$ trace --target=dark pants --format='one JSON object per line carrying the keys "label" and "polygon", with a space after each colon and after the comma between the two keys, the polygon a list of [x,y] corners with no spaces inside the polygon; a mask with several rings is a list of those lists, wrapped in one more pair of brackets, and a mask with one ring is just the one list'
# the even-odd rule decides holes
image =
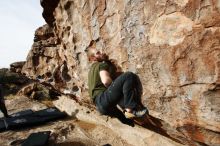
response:
{"label": "dark pants", "polygon": [[2,92],[2,87],[0,84],[0,109],[6,118],[7,117],[8,117],[7,109],[6,108],[3,95]]}
{"label": "dark pants", "polygon": [[103,114],[108,114],[111,110],[115,108],[118,103],[122,108],[128,108],[133,109],[137,107],[139,105],[141,105],[141,101],[142,87],[141,83],[138,77],[138,76],[131,72],[126,72],[114,80],[107,90],[102,93],[95,98],[95,103],[99,112]]}

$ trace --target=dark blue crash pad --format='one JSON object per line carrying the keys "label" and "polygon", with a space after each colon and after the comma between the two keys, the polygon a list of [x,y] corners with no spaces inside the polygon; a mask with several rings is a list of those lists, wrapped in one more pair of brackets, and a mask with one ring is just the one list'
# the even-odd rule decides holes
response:
{"label": "dark blue crash pad", "polygon": [[5,131],[7,128],[7,124],[5,119],[1,118],[0,121],[0,132]]}
{"label": "dark blue crash pad", "polygon": [[7,119],[15,119],[19,117],[20,118],[33,114],[33,111],[31,109],[27,109],[29,110],[20,111],[16,113],[10,115],[10,118],[4,118],[0,118],[0,132],[3,131],[7,130],[8,128],[8,126]]}
{"label": "dark blue crash pad", "polygon": [[21,111],[20,111],[16,113],[11,114],[10,117],[21,117],[33,114],[35,112],[33,110],[29,109]]}
{"label": "dark blue crash pad", "polygon": [[23,111],[13,114],[8,118],[1,118],[0,121],[0,132],[2,131],[9,130],[25,128],[27,127],[39,125],[43,124],[47,122],[53,121],[59,119],[64,118],[68,115],[67,114],[58,110],[57,108],[53,107],[51,108],[49,108],[33,112],[32,110],[27,110]]}
{"label": "dark blue crash pad", "polygon": [[35,112],[34,115],[36,117],[44,118],[44,121],[47,122],[54,120],[55,120],[66,117],[68,115],[64,112],[62,112],[57,109],[58,108],[52,107],[54,108],[49,108],[41,110]]}
{"label": "dark blue crash pad", "polygon": [[50,135],[51,132],[49,131],[43,131],[41,132],[33,133],[29,135],[27,139],[20,145],[22,146],[44,146],[48,145],[48,142]]}

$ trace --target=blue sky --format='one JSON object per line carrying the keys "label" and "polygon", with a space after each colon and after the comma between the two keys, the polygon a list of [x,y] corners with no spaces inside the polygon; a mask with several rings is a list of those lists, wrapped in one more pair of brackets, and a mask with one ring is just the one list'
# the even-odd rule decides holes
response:
{"label": "blue sky", "polygon": [[34,35],[35,30],[46,23],[43,18],[42,16],[42,12],[43,10],[40,4],[40,0],[1,0],[0,3],[0,58],[0,68],[5,67],[9,67],[10,63],[12,63],[18,61],[25,61],[28,53],[33,43]]}

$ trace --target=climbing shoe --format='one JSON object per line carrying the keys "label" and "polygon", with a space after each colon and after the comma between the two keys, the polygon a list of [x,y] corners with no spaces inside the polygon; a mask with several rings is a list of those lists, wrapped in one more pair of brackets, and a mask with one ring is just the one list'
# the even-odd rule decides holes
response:
{"label": "climbing shoe", "polygon": [[133,118],[137,117],[138,118],[145,116],[147,113],[148,115],[148,110],[146,108],[143,108],[139,109],[135,110],[137,109],[135,109],[130,112],[125,111],[124,113],[126,118]]}

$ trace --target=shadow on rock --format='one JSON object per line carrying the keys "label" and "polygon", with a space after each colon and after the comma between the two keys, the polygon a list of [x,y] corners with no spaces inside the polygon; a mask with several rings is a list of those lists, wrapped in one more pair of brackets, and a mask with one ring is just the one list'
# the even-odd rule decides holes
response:
{"label": "shadow on rock", "polygon": [[109,110],[108,116],[117,118],[118,120],[124,124],[134,127],[134,121],[130,119],[127,119],[125,116],[119,109],[115,108],[113,109],[110,111]]}
{"label": "shadow on rock", "polygon": [[90,144],[85,144],[81,142],[76,142],[78,141],[74,142],[67,142],[56,144],[54,145],[56,145],[59,146],[57,145],[62,146],[85,146]]}
{"label": "shadow on rock", "polygon": [[142,118],[138,118],[134,119],[134,122],[139,125],[145,128],[155,132],[168,138],[179,143],[183,144],[187,144],[191,143],[184,135],[175,129],[175,127],[172,127],[167,123],[160,119],[154,117],[150,115],[148,115]]}
{"label": "shadow on rock", "polygon": [[150,115],[147,115],[141,118],[127,119],[123,113],[117,108],[115,108],[110,111],[109,110],[108,116],[116,118],[122,123],[130,126],[134,127],[135,125],[136,124],[145,128],[152,131],[164,136],[174,141],[182,144],[191,143],[189,140],[187,140],[185,136],[174,128],[175,127],[172,127],[168,124],[166,123],[162,120],[156,118]]}
{"label": "shadow on rock", "polygon": [[0,68],[0,83],[2,86],[3,95],[6,96],[10,94],[16,94],[24,85],[29,83],[30,81],[31,83],[31,80],[24,76],[18,73],[13,72],[6,68],[2,68],[1,70]]}

